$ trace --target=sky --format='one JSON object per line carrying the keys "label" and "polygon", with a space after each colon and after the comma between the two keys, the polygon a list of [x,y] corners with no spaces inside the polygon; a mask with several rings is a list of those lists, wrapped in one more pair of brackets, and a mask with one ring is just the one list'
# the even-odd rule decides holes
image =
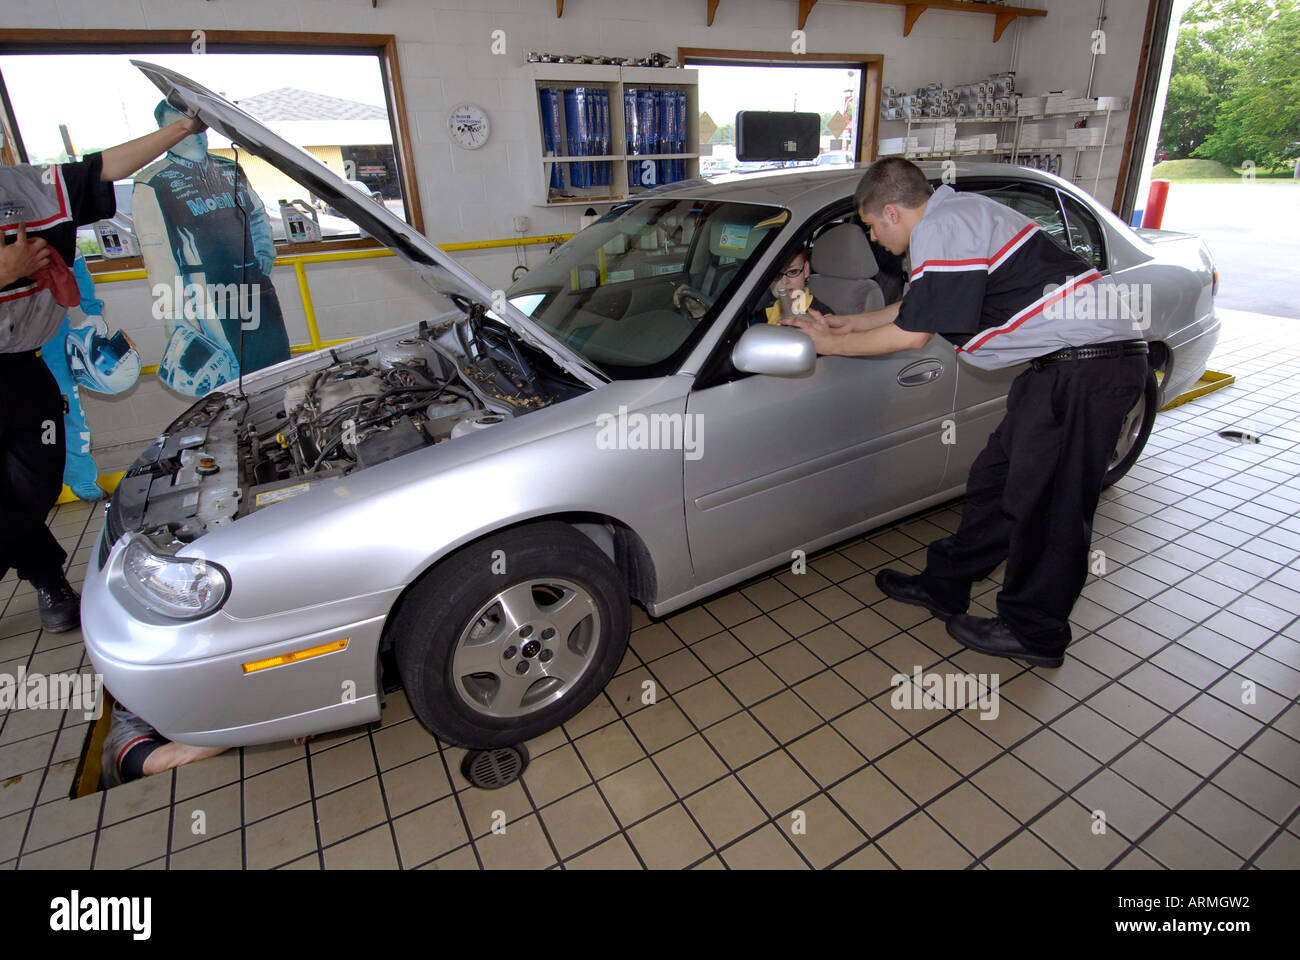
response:
{"label": "sky", "polygon": [[[122,54],[82,54],[74,55],[0,55],[0,67],[31,162],[55,160],[64,149],[57,125],[67,123],[76,151],[83,153],[132,139],[157,129],[151,112],[162,95]],[[385,102],[378,58],[372,55],[263,54],[148,54],[136,58],[174,69],[232,101],[289,85],[384,108]]]}

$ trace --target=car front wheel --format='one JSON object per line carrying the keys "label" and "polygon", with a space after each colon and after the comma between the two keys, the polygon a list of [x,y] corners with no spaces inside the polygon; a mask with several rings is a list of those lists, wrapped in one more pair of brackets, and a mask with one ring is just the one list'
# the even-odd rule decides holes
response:
{"label": "car front wheel", "polygon": [[412,587],[394,622],[396,662],[413,711],[432,732],[449,743],[480,749],[520,743],[546,732],[578,713],[604,688],[622,659],[629,634],[629,598],[617,569],[591,540],[565,523],[546,522],[510,530],[467,547],[447,559]]}

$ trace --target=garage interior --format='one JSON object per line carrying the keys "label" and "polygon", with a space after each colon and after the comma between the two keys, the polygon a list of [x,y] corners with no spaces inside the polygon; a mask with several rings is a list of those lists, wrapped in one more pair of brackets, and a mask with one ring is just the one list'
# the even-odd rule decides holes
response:
{"label": "garage interior", "polygon": [[[1101,498],[1092,547],[1105,555],[1070,617],[1074,636],[1064,667],[1049,671],[969,652],[948,636],[941,621],[881,595],[873,576],[884,567],[921,570],[927,542],[957,529],[961,500],[925,511],[808,557],[806,573],[776,570],[657,621],[634,603],[630,647],[609,687],[571,721],[526,744],[529,762],[519,779],[495,791],[472,786],[461,771],[466,750],[440,743],[415,719],[401,691],[390,693],[381,722],[291,743],[240,748],[157,775],[74,797],[95,722],[80,711],[5,708],[0,718],[0,869],[933,869],[1296,869],[1300,860],[1300,329],[1282,318],[1218,307],[1222,328],[1209,369],[1232,374],[1230,385],[1161,411],[1138,464]],[[185,3],[24,5],[0,32],[0,53],[90,43],[95,31],[206,32],[218,50],[221,30],[395,36],[411,156],[399,157],[419,188],[404,210],[435,242],[471,245],[457,257],[490,284],[508,287],[515,266],[540,263],[551,247],[473,242],[568,235],[581,229],[588,204],[540,202],[530,50],[641,57],[653,51],[702,63],[745,59],[725,51],[771,51],[770,63],[790,63],[791,30],[806,30],[807,53],[861,54],[860,121],[830,147],[874,160],[880,139],[909,135],[875,108],[884,85],[905,90],[1015,70],[1017,89],[1125,97],[1102,150],[1072,154],[1064,171],[1126,220],[1142,207],[1170,2],[1034,0],[1033,14],[1013,15],[1016,5],[770,0],[673,0],[660,4],[531,1],[429,6],[416,0]],[[418,317],[418,290],[398,278],[393,260],[361,259],[310,268],[315,310],[290,301],[302,264],[276,262],[294,344],[334,342]],[[10,573],[0,584],[0,674],[94,673],[79,632],[42,631],[33,589]],[[87,400],[101,473],[118,472],[190,402],[146,375],[130,395]],[[996,710],[896,709],[893,676],[973,673],[996,695]],[[154,364],[163,350],[143,279],[98,280],[96,293]],[[104,523],[102,506],[71,499],[53,510],[48,524],[69,554],[68,579],[79,590]],[[492,118],[492,140],[469,154],[448,142],[446,110],[466,100],[481,104]],[[975,587],[971,613],[993,617],[1000,572]],[[356,327],[357,304],[383,302],[399,320]],[[1105,23],[1105,52],[1094,51],[1098,22]],[[644,703],[646,680],[660,695]]]}

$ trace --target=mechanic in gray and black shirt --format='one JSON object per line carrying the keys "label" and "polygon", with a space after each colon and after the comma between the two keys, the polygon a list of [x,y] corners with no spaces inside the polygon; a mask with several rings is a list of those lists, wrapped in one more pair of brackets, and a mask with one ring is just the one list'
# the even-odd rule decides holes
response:
{"label": "mechanic in gray and black shirt", "polygon": [[4,235],[0,253],[0,578],[13,568],[36,588],[42,626],[53,631],[70,630],[79,624],[79,600],[62,571],[67,555],[44,523],[61,490],[65,455],[62,396],[53,376],[40,357],[40,348],[55,335],[69,307],[80,303],[71,267],[75,254],[76,228],[114,215],[113,181],[126,177],[184,138],[205,128],[197,119],[182,119],[149,135],[66,164],[0,166],[0,230]]}
{"label": "mechanic in gray and black shirt", "polygon": [[[992,655],[1017,657],[1041,666],[1059,666],[1071,637],[1068,617],[1086,580],[1093,517],[1126,414],[1143,395],[1148,374],[1147,347],[1122,292],[1077,255],[1050,239],[1034,221],[990,198],[942,186],[933,191],[920,168],[901,158],[886,158],[869,167],[854,197],[859,212],[875,240],[897,255],[911,250],[911,284],[901,301],[869,314],[827,317],[816,312],[791,322],[812,336],[820,354],[866,356],[921,348],[937,333],[957,345],[957,354],[975,367],[997,369],[1033,361],[1011,384],[1005,417],[971,467],[959,531],[929,545],[926,569],[916,577],[885,569],[876,576],[881,591],[894,599],[922,606],[947,621],[948,632],[966,647]],[[988,576],[1006,560],[997,618],[966,616],[972,583]]]}

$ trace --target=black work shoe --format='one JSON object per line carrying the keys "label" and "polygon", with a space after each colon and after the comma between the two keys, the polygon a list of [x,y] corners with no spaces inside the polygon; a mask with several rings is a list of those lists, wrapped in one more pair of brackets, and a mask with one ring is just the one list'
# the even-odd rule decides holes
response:
{"label": "black work shoe", "polygon": [[43,628],[52,632],[65,632],[80,626],[80,598],[64,577],[60,576],[58,580],[46,586],[37,589],[39,612]]}
{"label": "black work shoe", "polygon": [[1035,665],[1047,667],[1060,667],[1065,659],[1063,655],[1047,655],[1032,651],[1024,645],[1001,617],[986,618],[969,615],[958,615],[947,621],[947,631],[955,639],[969,649],[989,655],[1021,659]]}
{"label": "black work shoe", "polygon": [[879,589],[887,596],[898,601],[924,607],[939,619],[946,621],[951,617],[964,613],[965,608],[957,609],[946,607],[937,600],[922,583],[919,576],[904,574],[897,570],[885,569],[876,574],[875,581]]}

